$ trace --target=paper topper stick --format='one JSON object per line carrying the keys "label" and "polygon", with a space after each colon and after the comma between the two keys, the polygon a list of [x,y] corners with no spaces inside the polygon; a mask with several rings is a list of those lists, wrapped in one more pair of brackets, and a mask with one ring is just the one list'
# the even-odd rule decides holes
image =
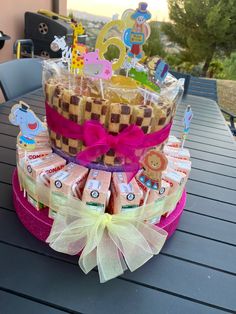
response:
{"label": "paper topper stick", "polygon": [[153,149],[148,151],[144,157],[143,161],[141,163],[143,166],[143,170],[139,176],[138,179],[142,184],[146,186],[147,190],[145,197],[143,206],[145,206],[147,201],[150,190],[151,189],[156,190],[160,190],[161,188],[162,172],[166,169],[168,162],[167,158],[165,156],[162,152]]}
{"label": "paper topper stick", "polygon": [[191,107],[192,106],[188,105],[185,111],[184,116],[183,125],[184,123],[184,129],[182,134],[181,143],[181,148],[185,147],[184,146],[185,141],[189,132],[190,128],[191,121],[193,117],[193,113],[191,109]]}
{"label": "paper topper stick", "polygon": [[160,59],[156,62],[155,69],[155,82],[157,81],[161,83],[163,83],[168,73],[169,68],[168,64],[161,59]]}
{"label": "paper topper stick", "polygon": [[11,112],[9,116],[9,119],[12,124],[20,127],[21,133],[21,134],[18,138],[18,145],[26,150],[30,150],[34,149],[36,144],[34,138],[38,135],[44,131],[46,131],[46,127],[43,124],[27,104],[20,100],[19,104],[15,104],[11,109]]}

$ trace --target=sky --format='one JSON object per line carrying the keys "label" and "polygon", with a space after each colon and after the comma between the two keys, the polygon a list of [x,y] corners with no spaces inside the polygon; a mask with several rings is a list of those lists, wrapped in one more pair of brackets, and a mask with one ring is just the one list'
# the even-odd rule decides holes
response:
{"label": "sky", "polygon": [[[74,10],[83,11],[94,14],[99,15],[111,17],[117,12],[120,16],[127,9],[136,9],[140,1],[136,0],[67,0],[67,6],[68,10],[72,9]],[[152,18],[156,20],[162,21],[168,19],[168,11],[167,0],[151,0],[147,1],[148,5],[148,9],[152,14]]]}

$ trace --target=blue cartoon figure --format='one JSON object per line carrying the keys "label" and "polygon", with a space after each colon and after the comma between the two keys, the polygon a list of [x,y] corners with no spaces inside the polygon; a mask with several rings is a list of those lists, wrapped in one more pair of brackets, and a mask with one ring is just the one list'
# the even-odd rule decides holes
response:
{"label": "blue cartoon figure", "polygon": [[34,138],[42,132],[47,130],[46,129],[46,128],[42,123],[36,116],[34,113],[27,104],[21,101],[18,103],[20,104],[16,104],[12,107],[11,112],[9,116],[9,119],[12,124],[20,127],[21,133],[18,139],[18,143],[20,147],[25,148],[23,149],[31,150],[35,148],[35,142]]}
{"label": "blue cartoon figure", "polygon": [[[124,31],[123,40],[126,46],[129,48],[128,53],[128,57],[139,59],[141,59],[143,55],[142,46],[150,35],[150,26],[145,22],[151,18],[151,14],[147,9],[148,4],[144,2],[140,2],[138,7],[135,11],[133,10],[126,10],[133,13],[129,16],[134,22],[132,23],[134,23],[132,28],[128,28]],[[124,12],[124,17],[126,14],[126,12]]]}
{"label": "blue cartoon figure", "polygon": [[156,64],[155,67],[155,81],[160,81],[158,82],[163,83],[168,73],[169,67],[167,63],[166,63],[161,59],[159,59]]}

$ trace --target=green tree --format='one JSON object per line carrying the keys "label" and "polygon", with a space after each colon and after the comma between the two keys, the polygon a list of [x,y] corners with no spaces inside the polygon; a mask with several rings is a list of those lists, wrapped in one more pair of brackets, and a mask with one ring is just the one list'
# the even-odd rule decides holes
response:
{"label": "green tree", "polygon": [[223,62],[223,78],[230,80],[236,80],[236,53],[232,53],[230,57],[231,58],[226,58]]}
{"label": "green tree", "polygon": [[163,57],[165,56],[165,52],[163,46],[163,45],[160,39],[160,31],[158,25],[158,23],[154,21],[153,21],[149,23],[151,29],[151,33],[150,36],[145,44],[144,43],[143,49],[145,53],[146,56],[149,57],[157,55],[161,57]]}
{"label": "green tree", "polygon": [[215,54],[219,53],[229,55],[232,51],[236,49],[236,0],[168,0],[169,10],[169,16],[172,23],[165,23],[161,28],[170,39],[184,49],[181,51],[182,59],[193,64],[197,64],[203,61],[202,74],[205,76]]}

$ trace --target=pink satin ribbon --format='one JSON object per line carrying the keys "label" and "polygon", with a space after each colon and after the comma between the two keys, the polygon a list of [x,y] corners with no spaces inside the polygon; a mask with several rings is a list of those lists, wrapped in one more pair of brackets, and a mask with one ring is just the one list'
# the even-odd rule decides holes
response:
{"label": "pink satin ribbon", "polygon": [[77,154],[77,159],[85,165],[86,165],[95,160],[109,151],[109,149],[114,149],[117,157],[124,158],[126,162],[133,164],[133,169],[136,173],[139,168],[139,158],[136,154],[137,150],[143,150],[147,148],[156,146],[164,142],[168,138],[172,124],[170,123],[159,131],[148,134],[144,134],[141,128],[135,125],[131,125],[124,129],[122,132],[115,136],[109,134],[102,124],[96,121],[86,121],[82,126],[70,120],[65,118],[52,108],[46,102],[46,110],[47,122],[49,129],[62,136],[83,141],[87,148]]}

